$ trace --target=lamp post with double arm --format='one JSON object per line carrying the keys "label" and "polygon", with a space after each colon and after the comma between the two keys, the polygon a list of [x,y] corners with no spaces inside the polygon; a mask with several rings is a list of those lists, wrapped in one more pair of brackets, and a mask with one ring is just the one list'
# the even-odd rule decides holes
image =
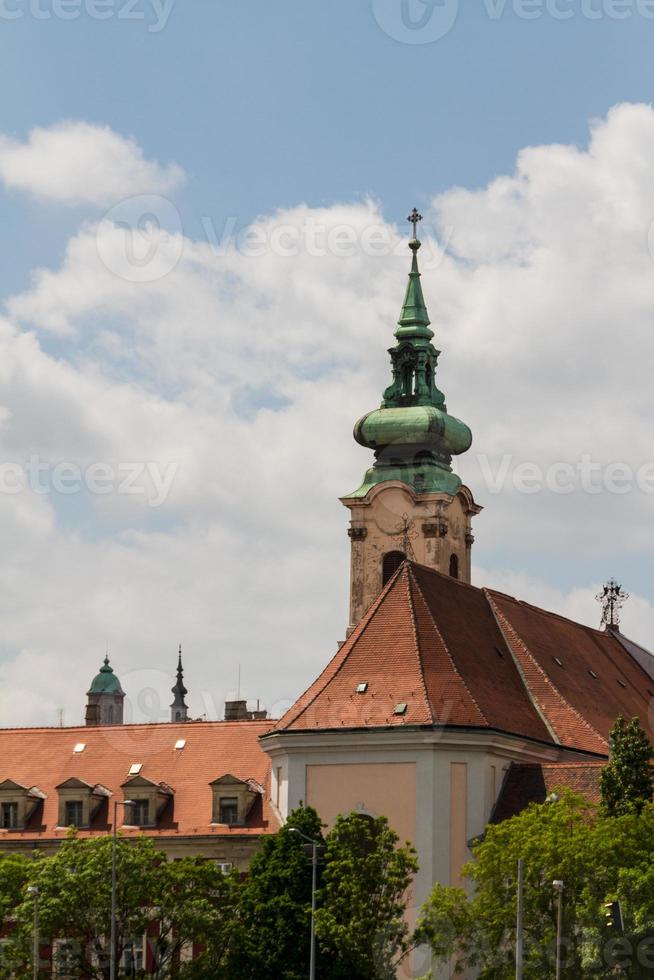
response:
{"label": "lamp post with double arm", "polygon": [[117,842],[117,815],[119,806],[127,807],[135,805],[132,800],[119,801],[115,800],[113,806],[113,826],[112,849],[111,888],[111,916],[110,939],[110,980],[116,980],[116,901],[117,881],[116,864]]}

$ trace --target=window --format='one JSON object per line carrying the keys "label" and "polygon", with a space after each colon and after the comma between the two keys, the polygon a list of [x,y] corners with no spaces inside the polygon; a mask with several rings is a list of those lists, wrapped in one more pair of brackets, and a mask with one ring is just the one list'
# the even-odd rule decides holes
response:
{"label": "window", "polygon": [[219,801],[219,822],[230,825],[238,823],[238,798],[234,797],[221,797]]}
{"label": "window", "polygon": [[0,817],[1,825],[3,829],[15,829],[18,825],[18,802],[6,802],[1,804]]}
{"label": "window", "polygon": [[149,823],[149,799],[136,799],[132,807],[129,808],[130,810],[129,818],[131,823],[136,826],[147,826]]}
{"label": "window", "polygon": [[82,801],[73,801],[69,800],[65,802],[64,813],[64,825],[67,826],[81,827],[83,823],[83,805]]}
{"label": "window", "polygon": [[406,556],[402,551],[392,551],[384,554],[382,569],[382,584],[386,585],[387,583],[404,561]]}
{"label": "window", "polygon": [[455,553],[450,556],[449,567],[449,573],[451,577],[458,579],[459,577],[459,566],[458,557]]}
{"label": "window", "polygon": [[144,968],[144,941],[143,937],[136,936],[131,938],[126,941],[121,959],[121,970],[125,976],[130,977],[140,976]]}

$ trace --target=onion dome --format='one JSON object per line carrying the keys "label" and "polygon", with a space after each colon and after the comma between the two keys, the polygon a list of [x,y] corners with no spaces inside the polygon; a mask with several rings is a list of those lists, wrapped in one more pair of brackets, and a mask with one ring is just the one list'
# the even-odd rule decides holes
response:
{"label": "onion dome", "polygon": [[395,480],[409,484],[416,493],[444,492],[455,496],[462,483],[451,467],[452,457],[469,450],[473,436],[467,425],[447,412],[445,397],[436,385],[435,378],[439,352],[431,343],[433,335],[423,295],[417,255],[422,243],[416,237],[416,225],[422,219],[415,208],[408,219],[413,225],[413,236],[409,244],[412,260],[404,302],[395,335],[397,343],[390,351],[393,381],[384,392],[381,407],[367,414],[356,423],[353,437],[361,445],[375,451],[375,462],[365,475],[362,486],[348,497],[364,497],[375,484]]}
{"label": "onion dome", "polygon": [[124,695],[120,682],[110,665],[108,656],[105,656],[104,663],[99,672],[93,680],[90,688],[87,694],[115,694]]}

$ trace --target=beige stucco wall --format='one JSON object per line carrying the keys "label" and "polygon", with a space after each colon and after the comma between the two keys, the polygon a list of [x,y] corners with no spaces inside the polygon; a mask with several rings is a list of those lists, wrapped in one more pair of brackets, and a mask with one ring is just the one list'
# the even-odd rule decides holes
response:
{"label": "beige stucco wall", "polygon": [[[416,768],[414,763],[375,763],[312,765],[307,766],[306,779],[307,803],[315,808],[327,825],[331,827],[338,815],[359,811],[375,816],[386,816],[402,842],[407,841],[415,845],[416,837]],[[389,793],[389,784],[393,787],[392,799]]]}

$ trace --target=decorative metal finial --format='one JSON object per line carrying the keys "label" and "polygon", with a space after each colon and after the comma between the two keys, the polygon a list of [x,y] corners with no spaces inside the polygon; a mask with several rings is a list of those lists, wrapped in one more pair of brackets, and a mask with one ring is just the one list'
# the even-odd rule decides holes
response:
{"label": "decorative metal finial", "polygon": [[401,523],[397,525],[395,532],[391,535],[394,539],[399,540],[405,557],[415,561],[416,557],[411,541],[418,537],[418,532],[415,528],[415,523],[407,513],[403,514]]}
{"label": "decorative metal finial", "polygon": [[620,611],[625,602],[629,599],[629,594],[625,592],[615,579],[611,578],[603,587],[602,591],[595,596],[596,600],[602,604],[602,611],[601,626],[607,629],[619,627],[620,619]]}
{"label": "decorative metal finial", "polygon": [[419,222],[423,220],[423,216],[419,213],[415,206],[407,219],[413,226],[413,240],[417,240],[417,226]]}

